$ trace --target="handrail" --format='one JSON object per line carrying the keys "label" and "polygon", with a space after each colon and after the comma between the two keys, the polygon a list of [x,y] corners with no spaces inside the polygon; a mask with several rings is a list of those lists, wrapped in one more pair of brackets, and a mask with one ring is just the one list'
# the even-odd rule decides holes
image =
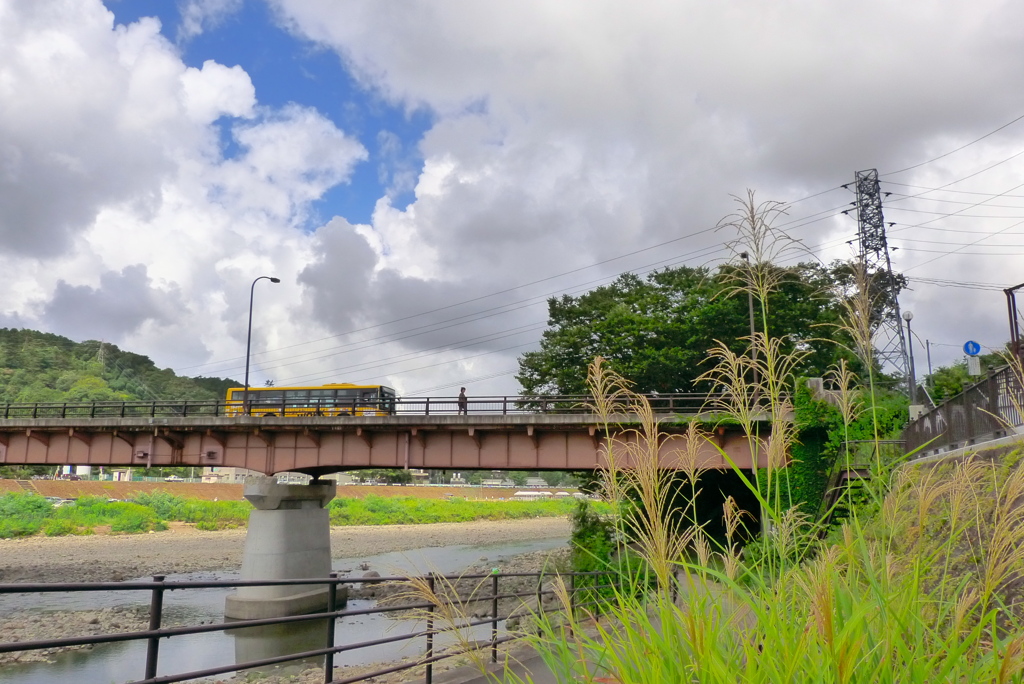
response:
{"label": "handrail", "polygon": [[[542,597],[556,594],[553,590],[543,589],[545,578],[569,577],[569,610],[574,611],[583,606],[577,599],[579,594],[615,586],[616,575],[607,571],[558,573],[541,571],[534,573],[500,573],[453,575],[430,574],[422,578],[433,588],[436,579],[444,579],[451,583],[463,580],[480,580],[478,588],[487,587],[490,593],[472,594],[472,602],[491,601],[491,616],[481,619],[465,619],[458,625],[435,627],[433,618],[428,616],[427,629],[354,643],[335,645],[332,626],[335,620],[344,617],[420,609],[432,616],[435,604],[428,602],[413,602],[354,610],[336,609],[335,596],[339,585],[366,583],[366,578],[339,578],[335,572],[326,578],[257,581],[229,580],[195,581],[166,581],[163,575],[155,575],[152,581],[117,582],[0,584],[0,595],[33,593],[119,591],[147,591],[151,594],[148,629],[135,632],[4,643],[0,645],[0,653],[145,640],[147,649],[144,678],[131,684],[155,684],[185,681],[314,657],[325,656],[324,683],[356,682],[426,664],[425,682],[432,684],[432,663],[448,658],[465,655],[465,650],[436,655],[433,650],[434,636],[445,632],[490,624],[490,639],[476,645],[472,650],[491,649],[491,660],[497,662],[497,646],[518,637],[513,634],[499,635],[498,624],[512,615],[498,615],[498,601],[502,599],[536,597],[539,611],[546,613]],[[325,647],[306,651],[200,670],[156,677],[161,639],[212,632],[328,619]],[[309,614],[169,628],[162,627],[163,595],[170,590],[292,585],[329,585],[327,610]],[[341,652],[424,638],[428,647],[423,658],[340,680],[333,680],[333,655]],[[500,593],[500,579],[514,577],[537,578],[537,590]],[[581,577],[611,578],[611,583],[582,586],[576,580]],[[373,583],[408,582],[408,577],[373,577]]]}
{"label": "handrail", "polygon": [[1024,391],[1013,368],[1005,366],[992,371],[979,381],[963,389],[961,393],[947,399],[909,423],[903,433],[907,451],[911,453],[923,447],[935,451],[973,444],[980,440],[1002,436],[1012,428],[1024,425],[1024,418],[1018,410],[1024,404]]}
{"label": "handrail", "polygon": [[[594,399],[591,395],[505,395],[468,398],[464,409],[460,405],[458,397],[399,397],[395,399],[339,401],[329,404],[322,403],[298,405],[283,400],[279,403],[251,403],[250,410],[255,416],[272,413],[286,417],[318,416],[343,417],[350,415],[375,415],[504,414],[570,414],[591,413]],[[241,401],[152,400],[148,401],[96,402],[45,402],[0,404],[0,419],[34,418],[94,418],[242,416]],[[697,393],[643,394],[656,413],[691,413],[704,410],[713,395]]]}

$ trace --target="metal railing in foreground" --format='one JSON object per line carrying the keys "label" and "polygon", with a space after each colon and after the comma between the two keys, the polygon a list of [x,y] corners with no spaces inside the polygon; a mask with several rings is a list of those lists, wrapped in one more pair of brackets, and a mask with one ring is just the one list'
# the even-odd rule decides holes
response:
{"label": "metal railing in foreground", "polygon": [[[593,397],[586,395],[530,395],[526,396],[490,396],[469,398],[465,408],[461,408],[457,397],[402,397],[392,400],[359,400],[318,403],[261,402],[252,404],[249,409],[253,416],[282,417],[338,417],[390,415],[496,415],[540,413],[547,414],[580,414],[592,412]],[[242,416],[244,411],[240,402],[186,400],[155,400],[157,401],[13,403],[0,404],[0,419],[176,417],[225,417]],[[660,413],[694,413],[703,410],[708,404],[708,394],[656,394],[646,395],[653,409]]]}
{"label": "metal railing in foreground", "polygon": [[[535,599],[538,611],[547,613],[544,598],[556,593],[544,586],[547,581],[561,576],[567,584],[571,612],[598,604],[601,592],[615,587],[615,575],[606,572],[540,573],[499,573],[468,575],[428,575],[420,578],[433,595],[440,579],[445,588],[457,582],[479,581],[470,599],[455,597],[464,604],[490,603],[489,616],[481,619],[466,618],[457,625],[435,626],[439,605],[429,601],[382,605],[356,610],[338,609],[338,586],[368,583],[367,578],[338,578],[334,572],[330,578],[268,581],[166,581],[164,576],[157,575],[149,582],[41,583],[0,584],[0,595],[39,593],[121,591],[150,593],[149,628],[143,631],[7,643],[0,644],[0,653],[6,653],[145,640],[148,644],[143,679],[132,680],[130,684],[158,684],[184,681],[273,666],[299,660],[324,657],[324,684],[347,684],[424,665],[424,682],[432,684],[433,664],[444,659],[462,656],[472,650],[490,649],[490,661],[498,662],[498,646],[522,636],[507,630],[502,635],[498,626],[512,614],[499,615],[499,601],[507,599]],[[157,676],[161,639],[221,631],[309,622],[326,620],[323,647],[199,670]],[[174,590],[275,586],[313,585],[329,587],[325,612],[275,618],[244,620],[179,627],[162,627],[164,593]],[[355,643],[335,645],[335,621],[347,617],[413,611],[425,621],[425,629]],[[425,646],[422,657],[346,678],[334,679],[334,656],[339,653],[388,644],[398,644],[422,639]],[[437,654],[435,647],[435,636],[490,624],[490,638],[484,641],[466,640],[467,648]],[[503,578],[536,578],[536,590],[501,593],[499,584]],[[370,580],[375,584],[390,582],[410,582],[408,577],[381,577]],[[446,598],[448,606],[456,602]]]}
{"label": "metal railing in foreground", "polygon": [[1019,410],[1024,404],[1024,391],[1011,367],[1006,366],[991,373],[980,381],[966,388],[959,394],[946,400],[909,423],[903,434],[907,452],[923,449],[917,456],[923,456],[970,445],[1005,436],[1014,429],[1024,424],[1024,419]]}

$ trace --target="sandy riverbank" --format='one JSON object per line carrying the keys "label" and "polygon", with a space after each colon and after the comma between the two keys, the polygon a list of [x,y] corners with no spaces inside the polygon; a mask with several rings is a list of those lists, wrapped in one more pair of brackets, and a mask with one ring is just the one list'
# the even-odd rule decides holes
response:
{"label": "sandy riverbank", "polygon": [[[33,537],[25,539],[0,540],[0,583],[17,582],[55,582],[118,581],[151,575],[240,568],[245,536],[245,529],[210,532],[197,531],[189,525],[177,524],[167,531],[140,535],[65,537]],[[569,521],[565,518],[537,518],[527,520],[332,528],[332,555],[336,558],[354,558],[375,554],[460,544],[483,544],[565,537],[569,535]]]}

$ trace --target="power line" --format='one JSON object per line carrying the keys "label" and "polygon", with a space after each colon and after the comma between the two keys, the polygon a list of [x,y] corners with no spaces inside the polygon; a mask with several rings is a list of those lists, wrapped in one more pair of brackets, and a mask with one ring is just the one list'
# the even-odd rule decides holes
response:
{"label": "power line", "polygon": [[[903,242],[918,244],[925,244],[949,246],[970,246],[975,243],[969,243],[949,242],[902,237],[898,237],[897,239]],[[1024,244],[1019,243],[1013,244],[985,244],[984,247],[999,248],[1024,248]],[[987,239],[987,237],[994,237],[997,235],[993,234],[981,239]],[[910,249],[906,247],[901,247],[901,249]]]}
{"label": "power line", "polygon": [[[515,332],[504,331],[486,335],[455,345],[447,345],[426,351],[417,351],[385,358],[375,358],[370,361],[366,361],[335,368],[330,372],[360,372],[398,362],[413,361],[423,358],[476,345],[508,338],[542,329],[546,323],[541,322],[523,326],[518,329],[514,328]],[[322,374],[317,372],[292,377],[292,385],[295,380]]]}
{"label": "power line", "polygon": [[[383,344],[388,344],[474,322],[544,303],[548,297],[560,294],[572,294],[589,291],[594,285],[615,280],[623,274],[613,274],[581,284],[569,290],[558,290],[475,312],[436,323],[427,324],[395,333],[400,334],[417,330],[422,331],[387,340],[387,335],[342,345],[350,349],[330,350],[326,353],[312,352],[305,356],[309,357],[300,361],[281,364],[260,364],[260,369],[264,371],[271,370],[296,363],[306,363],[353,351],[358,351]],[[663,259],[634,272],[641,275],[653,272],[663,265],[669,265],[701,256],[710,249],[721,250],[719,245]],[[449,349],[450,345],[444,344],[429,349]],[[225,368],[218,372],[230,372],[232,368]],[[452,323],[440,327],[439,323]]]}
{"label": "power line", "polygon": [[[915,199],[931,192],[941,192],[953,194],[986,196],[991,197],[998,195],[1002,197],[1015,198],[1024,198],[1024,195],[1020,195],[986,192],[962,190],[953,190],[947,189],[947,187],[967,178],[964,178],[936,188],[924,186],[914,185],[892,181],[881,181],[883,184],[918,189],[927,191],[916,195],[900,195],[899,199]],[[937,198],[929,198],[929,201],[942,201],[951,202],[954,200],[941,200]]]}
{"label": "power line", "polygon": [[[266,351],[281,351],[297,347],[333,339],[347,335],[401,322],[411,319],[479,301],[527,287],[552,280],[631,256],[662,247],[689,238],[716,230],[717,226],[700,230],[653,245],[556,274],[494,292],[422,312],[412,314],[386,322],[344,332],[310,341],[294,344]],[[245,357],[232,357],[231,359],[183,367],[178,370],[186,370],[211,365],[225,361],[242,359]]]}
{"label": "power line", "polygon": [[[298,347],[317,343],[369,330],[381,328],[419,317],[461,306],[576,273],[665,246],[686,239],[714,231],[717,226],[696,231],[640,249],[589,264],[580,267],[477,297],[381,323],[305,342],[298,343],[256,353],[257,357]],[[515,303],[547,297],[558,293],[554,292],[548,294],[490,308],[440,322],[453,324],[441,328],[437,322],[372,338],[376,340],[386,340],[382,343],[395,342],[415,336],[407,333],[423,330],[420,334],[426,334],[475,321],[481,318],[508,313],[522,307],[513,307]],[[840,206],[816,212],[807,216],[798,217],[779,225],[779,227],[789,226],[793,231],[840,215]],[[918,196],[938,191],[983,195],[990,197],[1016,197],[1007,193],[1000,193],[996,195],[981,193],[967,193],[967,191],[945,190],[945,188],[973,177],[1013,159],[1024,152],[1020,152],[1002,161],[952,182],[941,188],[925,188],[925,192]],[[336,348],[328,350],[326,354],[319,351],[306,353],[306,362],[310,362],[347,352]],[[803,197],[788,203],[788,207],[837,190],[843,186],[836,186]],[[835,245],[841,244],[844,240],[834,240],[822,243],[808,250],[808,255],[817,259],[816,253]],[[233,358],[184,367],[180,370],[212,366],[240,359],[244,357]],[[358,351],[365,348],[369,341],[363,340],[343,345],[350,351]],[[697,251],[707,254],[723,251],[720,245],[713,248],[707,248]],[[938,215],[933,221],[955,215],[959,212]],[[887,181],[886,182],[905,187],[918,187]],[[913,196],[900,196],[899,200],[915,199]],[[616,274],[598,281],[614,279],[621,274]],[[944,230],[923,225],[916,226],[928,229]],[[985,202],[979,202],[968,206],[977,206]],[[291,356],[291,363],[299,363]],[[899,228],[903,231],[912,226]],[[438,348],[451,349],[446,345]],[[658,263],[664,263],[671,260],[667,259]],[[892,175],[901,171],[886,173]],[[919,211],[908,208],[907,211]],[[403,337],[394,338],[396,334]],[[677,258],[685,259],[685,255]]]}
{"label": "power line", "polygon": [[421,388],[403,393],[404,397],[412,397],[444,389],[465,386],[475,382],[480,382],[517,373],[519,369],[508,369],[510,370],[500,371],[486,375],[460,379],[447,384],[426,388]]}
{"label": "power line", "polygon": [[[898,248],[903,251],[939,254],[943,256],[947,256],[953,254],[958,254],[962,256],[980,256],[995,257],[1018,256],[1024,256],[1024,252],[1008,252],[1004,251],[998,252],[963,252],[959,249],[951,250],[937,250],[921,248],[907,247]],[[911,267],[905,270],[909,270],[933,261],[941,257],[936,258]],[[963,245],[966,247],[971,245]]]}
{"label": "power line", "polygon": [[[920,209],[916,209],[904,207],[890,207],[894,211],[899,211],[911,213],[916,213],[937,215],[941,217],[946,217],[954,214],[953,213]],[[956,213],[957,217],[966,218],[999,219],[1015,219],[1024,218],[1021,214],[1000,216],[986,215],[976,215]],[[979,206],[976,204],[971,204],[967,209]],[[1019,208],[1024,209],[1024,207]]]}
{"label": "power line", "polygon": [[[401,371],[401,373],[408,373],[463,361],[489,355],[526,347],[534,345],[536,342],[528,342],[499,349],[461,357],[455,360],[439,362]],[[295,379],[303,379],[309,377],[321,376],[335,371],[328,371],[325,373],[318,373],[301,376]],[[381,376],[379,375],[369,377],[372,379]],[[364,381],[360,381],[356,384],[364,383]]]}
{"label": "power line", "polygon": [[1016,118],[976,139],[950,151],[928,160],[899,170],[880,174],[880,176],[887,176],[899,174],[934,162],[944,158],[969,147],[1001,131],[1019,121],[1024,119],[1024,114]]}
{"label": "power line", "polygon": [[[673,243],[717,230],[719,226],[715,226],[703,229],[640,249],[526,283],[415,314],[317,339],[253,353],[250,358],[256,358],[266,354],[321,342],[402,322],[410,319],[453,308],[555,279],[601,265],[663,247]],[[838,215],[838,210],[842,207],[837,207],[779,224],[780,228],[790,226],[795,229]],[[244,356],[207,362],[178,368],[177,372],[243,360]],[[787,206],[840,189],[843,186],[836,186],[790,202]],[[204,372],[217,373],[227,373],[230,369],[211,369]]]}

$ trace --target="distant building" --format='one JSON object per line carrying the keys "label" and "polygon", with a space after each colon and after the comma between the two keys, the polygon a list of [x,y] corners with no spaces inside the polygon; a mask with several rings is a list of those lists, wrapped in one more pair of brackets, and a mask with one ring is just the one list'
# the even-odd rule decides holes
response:
{"label": "distant building", "polygon": [[[223,467],[205,467],[202,477],[202,483],[243,484],[250,477],[264,477],[263,473],[243,468]],[[310,475],[297,472],[281,472],[276,475],[276,481],[280,484],[307,484],[313,479]],[[349,473],[333,473],[320,478],[326,480],[332,480],[338,485],[345,485],[354,483],[354,479]]]}
{"label": "distant building", "polygon": [[202,479],[202,483],[237,484],[242,484],[247,479],[251,477],[261,477],[263,473],[243,468],[217,466],[204,468]]}
{"label": "distant building", "polygon": [[338,472],[336,473],[332,473],[322,477],[321,479],[334,481],[337,486],[351,485],[356,483],[356,479],[350,473],[342,472]]}
{"label": "distant building", "polygon": [[533,487],[539,488],[548,487],[547,482],[543,478],[537,477],[527,477],[525,484],[526,487],[535,488]]}
{"label": "distant building", "polygon": [[306,485],[313,479],[310,475],[302,473],[289,471],[276,474],[276,480],[278,484],[293,484]]}

